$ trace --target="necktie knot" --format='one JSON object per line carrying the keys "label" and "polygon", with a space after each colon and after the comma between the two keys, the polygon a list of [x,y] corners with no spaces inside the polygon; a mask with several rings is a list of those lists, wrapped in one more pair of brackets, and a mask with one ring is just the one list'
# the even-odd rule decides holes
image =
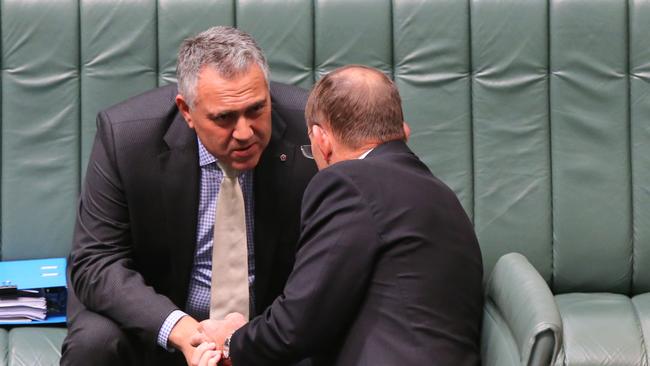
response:
{"label": "necktie knot", "polygon": [[238,177],[241,173],[242,172],[218,161],[218,165],[226,177],[230,179],[234,179]]}

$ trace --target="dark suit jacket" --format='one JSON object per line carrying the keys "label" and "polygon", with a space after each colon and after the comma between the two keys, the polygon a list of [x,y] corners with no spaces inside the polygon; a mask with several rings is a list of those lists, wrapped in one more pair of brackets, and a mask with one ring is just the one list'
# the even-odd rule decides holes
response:
{"label": "dark suit jacket", "polygon": [[[177,91],[175,84],[142,94],[99,113],[97,124],[98,128],[81,196],[69,264],[71,296],[68,314],[73,322],[75,313],[85,308],[108,317],[127,330],[154,353],[158,332],[163,322],[172,311],[185,306],[196,243],[200,174],[196,133],[188,128],[174,101]],[[304,118],[304,109],[307,93],[299,88],[272,83],[272,138],[254,172],[255,222],[255,256],[256,280],[254,288],[257,312],[261,312],[280,294],[293,265],[299,231],[299,210],[303,191],[316,170],[315,164],[301,155],[299,145],[308,143]]]}
{"label": "dark suit jacket", "polygon": [[340,162],[319,172],[307,187],[303,201],[300,246],[295,266],[283,293],[266,312],[233,334],[231,345],[233,366],[281,365],[306,356],[314,356],[314,365],[418,366],[423,365],[476,366],[480,364],[479,340],[482,311],[482,264],[478,244],[471,224],[453,192],[433,175],[402,141],[393,141],[376,147],[365,159]]}

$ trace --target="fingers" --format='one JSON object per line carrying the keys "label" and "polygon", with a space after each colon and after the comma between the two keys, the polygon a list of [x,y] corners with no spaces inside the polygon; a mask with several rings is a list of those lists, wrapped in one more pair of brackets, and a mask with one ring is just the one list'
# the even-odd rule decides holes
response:
{"label": "fingers", "polygon": [[206,354],[208,354],[216,349],[216,344],[214,343],[210,343],[206,342],[201,344],[197,347],[196,348],[192,355],[192,357],[190,361],[190,365],[193,366],[197,366],[201,365],[201,361]]}
{"label": "fingers", "polygon": [[198,331],[207,335],[209,335],[208,336],[218,332],[223,326],[225,321],[221,320],[217,320],[209,319],[203,321],[199,323]]}
{"label": "fingers", "polygon": [[190,339],[190,344],[195,347],[196,347],[203,343],[210,342],[210,340],[205,334],[201,333],[195,333]]}
{"label": "fingers", "polygon": [[214,351],[215,353],[212,358],[209,359],[208,364],[207,366],[217,366],[221,358],[221,351]]}
{"label": "fingers", "polygon": [[216,366],[221,358],[221,351],[215,350],[211,350],[207,351],[202,355],[198,366]]}
{"label": "fingers", "polygon": [[234,312],[226,315],[224,319],[227,320],[239,323],[245,323],[247,322],[245,318],[241,313]]}
{"label": "fingers", "polygon": [[206,342],[213,342],[220,346],[223,344],[224,340],[242,326],[246,324],[246,321],[243,315],[238,313],[230,313],[222,320],[211,319],[200,322],[198,328],[198,332],[202,335],[192,335],[189,340],[192,345],[197,345]]}
{"label": "fingers", "polygon": [[228,323],[231,329],[231,331],[234,331],[238,329],[247,323],[247,320],[242,314],[238,313],[230,313],[224,318],[224,322]]}

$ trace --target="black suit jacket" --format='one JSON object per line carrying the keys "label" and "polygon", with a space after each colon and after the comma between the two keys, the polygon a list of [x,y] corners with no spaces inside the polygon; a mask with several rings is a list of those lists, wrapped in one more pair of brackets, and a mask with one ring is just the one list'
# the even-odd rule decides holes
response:
{"label": "black suit jacket", "polygon": [[[70,301],[68,307],[69,318],[74,322],[76,312],[87,309],[108,317],[139,339],[151,351],[155,351],[158,332],[163,322],[172,311],[185,306],[196,243],[200,174],[196,133],[187,126],[175,104],[176,86],[170,85],[143,94],[98,113],[97,132],[81,194],[69,266]],[[316,170],[315,164],[301,155],[299,145],[308,143],[304,118],[304,109],[307,93],[299,88],[272,83],[272,137],[254,173],[256,282],[254,288],[257,312],[263,311],[280,294],[293,265],[299,231],[299,217],[300,203],[304,189]]]}
{"label": "black suit jacket", "polygon": [[478,244],[471,224],[453,192],[433,175],[402,141],[393,141],[376,147],[365,159],[340,162],[319,172],[307,187],[303,201],[300,246],[295,266],[283,293],[266,312],[233,334],[231,345],[233,366],[281,365],[306,356],[313,356],[315,365],[359,365],[418,366],[423,365],[476,366],[480,364],[479,340],[482,311],[482,264]]}

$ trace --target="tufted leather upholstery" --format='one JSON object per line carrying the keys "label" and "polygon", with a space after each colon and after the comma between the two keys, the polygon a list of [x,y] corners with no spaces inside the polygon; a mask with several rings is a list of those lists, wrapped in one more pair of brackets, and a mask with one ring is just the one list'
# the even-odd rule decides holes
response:
{"label": "tufted leather upholstery", "polygon": [[35,366],[58,365],[60,356],[60,351],[61,345],[65,336],[65,331],[55,328],[35,327],[31,328],[27,327],[21,327],[12,330],[9,334],[8,341],[9,361],[8,366]]}
{"label": "tufted leather upholstery", "polygon": [[[269,56],[273,79],[307,87],[329,70],[346,63],[363,63],[377,67],[394,77],[402,93],[406,117],[412,128],[411,146],[434,171],[455,190],[476,226],[488,275],[505,252],[520,252],[528,259],[508,257],[488,288],[484,348],[487,365],[542,364],[561,341],[558,365],[648,365],[650,337],[650,142],[650,0],[355,0],[127,0],[2,0],[0,8],[1,77],[0,212],[2,260],[65,256],[69,250],[77,196],[92,141],[97,110],[145,90],[174,80],[175,52],[182,38],[216,24],[236,25],[254,35]],[[0,365],[55,365],[64,329],[18,328],[0,331]],[[500,295],[522,277],[520,297],[535,292],[543,304],[556,295],[546,308],[514,316],[503,309],[513,304]],[[531,337],[519,328],[523,325],[539,330]],[[520,319],[539,319],[539,323],[526,325]],[[558,311],[562,321],[553,320]]]}

